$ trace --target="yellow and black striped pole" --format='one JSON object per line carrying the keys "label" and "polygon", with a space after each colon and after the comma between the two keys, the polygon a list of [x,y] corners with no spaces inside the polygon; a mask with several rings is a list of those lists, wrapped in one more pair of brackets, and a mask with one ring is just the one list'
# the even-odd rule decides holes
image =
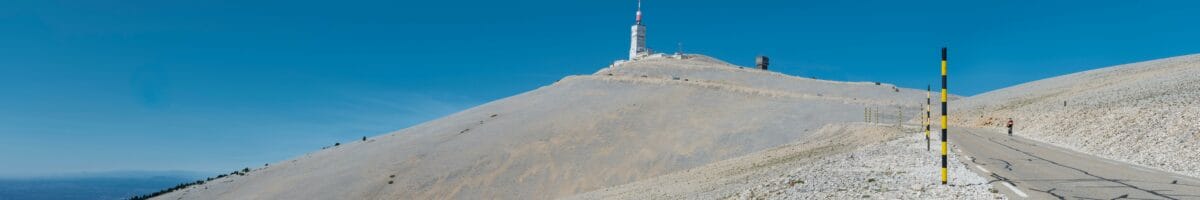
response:
{"label": "yellow and black striped pole", "polygon": [[931,86],[927,85],[927,97],[925,107],[926,114],[924,118],[923,124],[925,127],[925,139],[927,146],[927,151],[931,150],[930,149],[930,139],[931,123],[932,123],[930,111],[931,103],[931,94],[930,89],[931,91]]}
{"label": "yellow and black striped pole", "polygon": [[947,146],[947,134],[948,136],[947,126],[948,118],[947,109],[947,48],[943,47],[941,50],[941,86],[942,84],[941,93],[941,109],[942,113],[941,120],[941,168],[941,180],[943,185],[946,185],[948,181],[947,160],[947,155],[948,151]]}

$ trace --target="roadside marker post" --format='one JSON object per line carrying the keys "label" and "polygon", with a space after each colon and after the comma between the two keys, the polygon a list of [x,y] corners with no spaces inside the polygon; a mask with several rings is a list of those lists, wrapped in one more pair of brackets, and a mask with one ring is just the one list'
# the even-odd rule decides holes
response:
{"label": "roadside marker post", "polygon": [[924,120],[923,119],[923,124],[925,127],[925,139],[927,146],[927,151],[931,150],[930,149],[930,142],[931,118],[931,113],[930,109],[931,105],[931,96],[930,89],[931,91],[930,85],[927,85],[927,97],[925,107],[926,114]]}
{"label": "roadside marker post", "polygon": [[941,120],[941,167],[941,181],[943,185],[946,185],[948,181],[947,160],[947,134],[948,136],[947,124],[948,120],[947,107],[947,48],[943,47],[941,50],[941,90],[941,109],[942,113]]}

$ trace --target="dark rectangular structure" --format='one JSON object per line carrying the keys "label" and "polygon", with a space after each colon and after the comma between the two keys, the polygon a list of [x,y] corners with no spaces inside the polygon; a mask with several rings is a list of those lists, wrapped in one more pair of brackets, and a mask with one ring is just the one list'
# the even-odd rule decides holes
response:
{"label": "dark rectangular structure", "polygon": [[764,70],[768,70],[769,60],[769,58],[765,56],[757,56],[756,59],[756,67],[759,69]]}

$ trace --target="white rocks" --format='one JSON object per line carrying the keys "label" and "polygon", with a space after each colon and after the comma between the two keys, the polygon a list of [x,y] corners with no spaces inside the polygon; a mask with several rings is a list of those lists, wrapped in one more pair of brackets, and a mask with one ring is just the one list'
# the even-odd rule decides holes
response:
{"label": "white rocks", "polygon": [[[948,187],[939,184],[940,163],[936,156],[940,153],[925,150],[923,134],[905,134],[898,139],[899,131],[893,127],[886,129],[877,129],[884,126],[859,124],[853,126],[877,127],[876,129],[848,128],[835,129],[824,128],[820,131],[830,135],[852,137],[846,141],[859,141],[859,143],[848,143],[817,134],[810,141],[786,145],[782,147],[720,162],[687,171],[580,195],[572,198],[583,199],[817,199],[836,199],[859,198],[882,199],[1003,199],[1000,194],[989,192],[992,188],[986,179],[969,171],[951,154],[951,183]],[[811,155],[816,156],[800,159],[790,159],[785,162],[767,162],[774,158],[789,155],[798,156]],[[863,137],[865,135],[883,135],[890,139]],[[776,163],[771,165],[757,165],[752,163]]]}
{"label": "white rocks", "polygon": [[924,185],[920,184],[914,184],[910,185],[909,189],[913,191],[923,191],[924,189]]}
{"label": "white rocks", "polygon": [[950,184],[946,186],[941,185],[938,176],[941,168],[935,160],[935,153],[924,150],[923,135],[913,135],[881,144],[867,146],[850,154],[859,159],[845,159],[841,156],[829,156],[796,169],[788,176],[780,179],[799,180],[824,180],[793,186],[777,184],[746,189],[753,192],[755,199],[830,199],[859,198],[884,199],[1000,199],[1005,198],[999,194],[988,192],[991,188],[986,179],[969,171],[957,160],[957,156],[950,156]]}

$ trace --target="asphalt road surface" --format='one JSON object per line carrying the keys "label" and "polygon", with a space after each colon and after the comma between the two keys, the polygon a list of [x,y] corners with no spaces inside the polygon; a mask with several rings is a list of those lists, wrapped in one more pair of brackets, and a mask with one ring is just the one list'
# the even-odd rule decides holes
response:
{"label": "asphalt road surface", "polygon": [[985,177],[989,178],[996,189],[1004,193],[1011,199],[1200,199],[1200,179],[1178,174],[1148,168],[1102,158],[1057,147],[1017,136],[1009,136],[996,130],[951,127],[950,132],[950,144],[961,154],[959,158],[966,162],[968,168]]}

